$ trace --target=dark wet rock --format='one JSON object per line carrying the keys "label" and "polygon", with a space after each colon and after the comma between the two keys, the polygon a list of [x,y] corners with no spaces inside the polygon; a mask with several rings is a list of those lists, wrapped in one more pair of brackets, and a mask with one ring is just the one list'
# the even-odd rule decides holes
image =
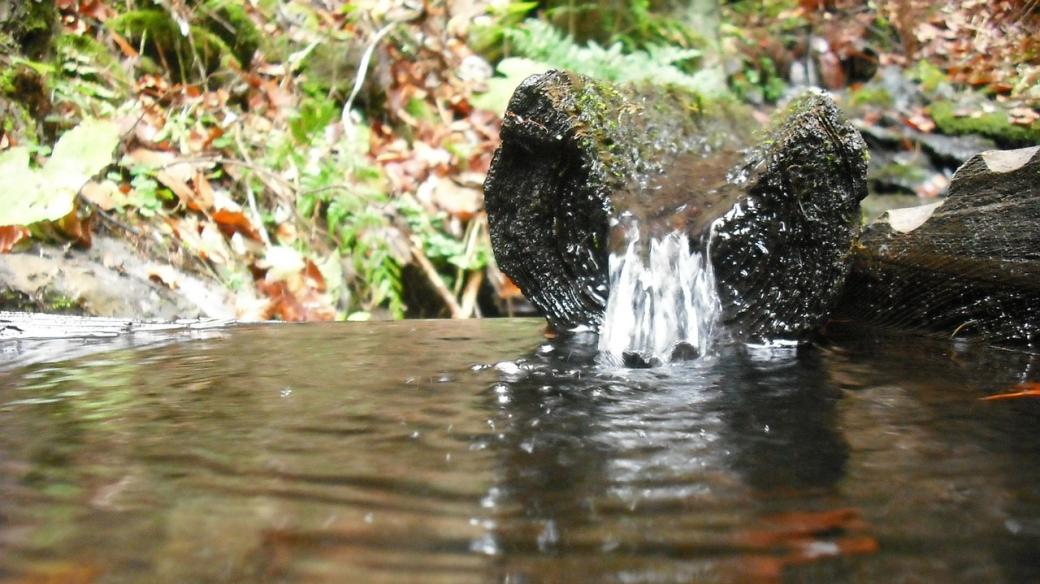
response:
{"label": "dark wet rock", "polygon": [[653,355],[634,351],[627,351],[622,354],[622,363],[624,367],[634,369],[642,369],[658,367],[662,365],[661,360]]}
{"label": "dark wet rock", "polygon": [[675,362],[695,360],[700,357],[700,352],[698,348],[687,342],[678,342],[673,348],[670,357],[670,361]]}
{"label": "dark wet rock", "polygon": [[982,152],[996,149],[997,145],[993,140],[978,135],[949,136],[940,134],[914,132],[916,141],[921,144],[934,161],[938,164],[956,167],[965,163],[973,156]]}
{"label": "dark wet rock", "polygon": [[938,172],[931,166],[929,160],[919,152],[910,151],[897,153],[888,157],[883,156],[873,157],[867,175],[871,188],[875,192],[892,192],[915,193]]}
{"label": "dark wet rock", "polygon": [[610,251],[610,225],[624,213],[638,220],[641,236],[661,236],[672,230],[683,230],[697,249],[703,250],[712,228],[711,255],[723,304],[723,322],[735,337],[753,339],[799,339],[810,333],[827,317],[847,272],[850,249],[859,225],[858,201],[865,195],[866,149],[861,137],[823,93],[809,92],[780,114],[773,130],[760,141],[752,141],[747,125],[751,117],[734,106],[704,104],[686,94],[658,89],[613,86],[568,73],[551,72],[526,80],[515,92],[503,122],[502,141],[484,186],[491,236],[498,264],[557,328],[599,327],[607,299],[607,261]]}
{"label": "dark wet rock", "polygon": [[937,167],[955,169],[976,154],[984,151],[996,149],[997,145],[993,140],[977,135],[950,136],[941,134],[920,132],[901,125],[886,125],[865,123],[861,120],[854,120],[854,125],[861,133],[871,151],[873,168],[873,160],[889,160],[895,155],[903,151],[923,150],[931,164]]}
{"label": "dark wet rock", "polygon": [[897,328],[928,331],[948,337],[973,339],[996,345],[1040,350],[1040,181],[1040,147],[1016,150],[987,152],[974,156],[954,174],[947,197],[929,205],[889,212],[867,229],[856,248],[852,273],[846,287],[839,312],[842,316]]}

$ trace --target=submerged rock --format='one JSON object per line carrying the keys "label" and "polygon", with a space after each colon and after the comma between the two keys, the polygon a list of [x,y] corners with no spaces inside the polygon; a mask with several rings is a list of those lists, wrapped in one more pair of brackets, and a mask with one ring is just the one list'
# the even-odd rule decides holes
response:
{"label": "submerged rock", "polygon": [[752,117],[735,105],[707,104],[688,94],[657,88],[610,85],[569,73],[553,71],[527,79],[516,91],[504,118],[501,143],[484,186],[493,248],[499,265],[558,329],[599,328],[608,299],[608,257],[618,244],[617,225],[635,221],[647,241],[677,231],[687,236],[693,251],[709,253],[722,302],[722,324],[737,338],[753,340],[802,339],[818,327],[828,316],[847,273],[851,249],[859,224],[858,201],[865,196],[866,151],[863,141],[825,94],[811,91],[779,115],[772,131],[756,140],[750,126]]}

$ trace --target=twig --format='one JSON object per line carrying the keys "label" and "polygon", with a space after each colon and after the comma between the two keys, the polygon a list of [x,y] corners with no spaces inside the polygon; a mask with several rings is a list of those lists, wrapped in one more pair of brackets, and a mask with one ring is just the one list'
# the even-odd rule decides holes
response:
{"label": "twig", "polygon": [[355,82],[350,95],[344,105],[341,116],[341,122],[345,128],[351,127],[350,113],[353,103],[360,91],[364,83],[367,73],[368,66],[377,45],[398,23],[396,22],[391,22],[380,29],[373,37],[362,56],[355,79]]}
{"label": "twig", "polygon": [[[253,220],[256,224],[264,244],[269,247],[271,244],[270,238],[263,223],[262,218],[259,212],[255,194],[248,180],[244,181],[248,203],[253,216]],[[241,138],[241,126],[235,126],[235,137],[236,143],[242,155],[250,165],[255,166],[244,145]],[[263,179],[261,174],[261,181]]]}
{"label": "twig", "polygon": [[451,318],[456,319],[466,318],[465,317],[456,299],[447,286],[433,265],[420,248],[413,243],[409,247],[414,258],[426,276],[429,282],[434,289],[448,308]]}
{"label": "twig", "polygon": [[463,294],[461,308],[462,318],[469,318],[474,315],[479,316],[479,310],[477,306],[477,297],[479,293],[484,276],[483,271],[473,271],[467,280]]}
{"label": "twig", "polygon": [[78,192],[77,197],[79,201],[84,203],[91,208],[94,213],[99,216],[102,220],[135,236],[141,236],[141,232],[132,226],[117,219],[111,216],[98,205],[91,201]]}

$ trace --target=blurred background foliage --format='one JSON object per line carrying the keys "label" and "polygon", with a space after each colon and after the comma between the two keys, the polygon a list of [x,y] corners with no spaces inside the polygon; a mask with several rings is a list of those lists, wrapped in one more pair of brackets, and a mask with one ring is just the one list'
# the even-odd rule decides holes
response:
{"label": "blurred background foliage", "polygon": [[[26,253],[43,246],[90,247],[94,235],[122,239],[172,271],[157,270],[152,282],[176,289],[180,272],[206,279],[227,292],[224,303],[239,318],[303,320],[493,315],[525,311],[521,294],[494,265],[480,190],[497,143],[500,118],[515,86],[530,74],[560,67],[609,81],[666,84],[706,99],[741,100],[758,108],[764,120],[773,106],[804,86],[826,86],[864,125],[889,131],[980,135],[1000,146],[1039,143],[1040,51],[1037,3],[1029,0],[924,2],[920,0],[597,0],[419,2],[411,0],[31,0],[0,5],[0,189],[15,200],[39,199],[41,212],[0,210],[0,253]],[[85,124],[106,128],[90,152],[91,165],[58,189],[41,186],[68,155],[53,153],[63,136]],[[918,196],[937,196],[949,169],[931,168],[908,191]]]}

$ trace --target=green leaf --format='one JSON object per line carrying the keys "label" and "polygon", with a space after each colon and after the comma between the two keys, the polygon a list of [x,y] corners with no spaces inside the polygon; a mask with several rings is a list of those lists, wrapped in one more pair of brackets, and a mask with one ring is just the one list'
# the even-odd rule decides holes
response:
{"label": "green leaf", "polygon": [[58,219],[69,212],[60,213],[65,208],[60,206],[56,208],[48,204],[47,195],[37,172],[29,168],[29,151],[23,147],[15,147],[0,155],[0,226],[29,224],[38,221],[40,217],[48,217],[55,214]]}
{"label": "green leaf", "polygon": [[95,120],[86,120],[60,138],[49,161],[40,169],[29,168],[29,151],[24,148],[14,148],[0,155],[0,225],[26,225],[42,221],[57,220],[71,212],[76,195],[85,182],[112,162],[112,152],[119,140],[118,128],[113,123]]}
{"label": "green leaf", "polygon": [[112,163],[112,154],[119,140],[119,130],[115,123],[103,120],[87,119],[71,130],[62,135],[55,146],[51,157],[44,166],[43,172],[52,185],[72,189],[74,196],[86,181]]}

